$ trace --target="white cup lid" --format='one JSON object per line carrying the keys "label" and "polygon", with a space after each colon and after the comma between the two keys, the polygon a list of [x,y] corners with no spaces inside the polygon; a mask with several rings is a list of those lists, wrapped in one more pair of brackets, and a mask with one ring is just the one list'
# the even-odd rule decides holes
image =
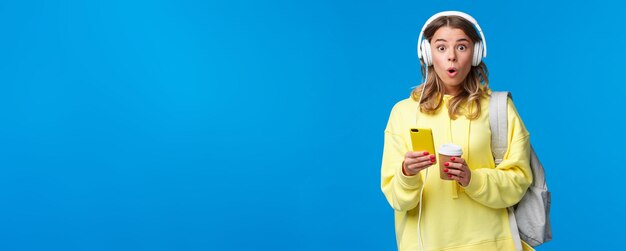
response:
{"label": "white cup lid", "polygon": [[442,144],[438,150],[439,154],[442,154],[448,156],[460,156],[463,154],[462,147],[458,145],[452,144]]}

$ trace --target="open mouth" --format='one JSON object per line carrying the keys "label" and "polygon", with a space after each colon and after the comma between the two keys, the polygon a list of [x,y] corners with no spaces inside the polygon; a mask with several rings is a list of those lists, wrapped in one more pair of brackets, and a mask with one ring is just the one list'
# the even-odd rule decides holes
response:
{"label": "open mouth", "polygon": [[453,77],[457,75],[458,71],[456,68],[452,67],[451,67],[447,69],[447,72],[450,77]]}

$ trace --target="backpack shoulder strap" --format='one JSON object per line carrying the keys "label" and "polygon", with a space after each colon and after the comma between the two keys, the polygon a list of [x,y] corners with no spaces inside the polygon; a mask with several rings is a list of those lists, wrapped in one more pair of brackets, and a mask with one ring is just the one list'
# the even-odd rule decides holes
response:
{"label": "backpack shoulder strap", "polygon": [[505,91],[506,92],[492,92],[490,99],[489,110],[489,114],[491,133],[491,145],[492,153],[494,157],[496,166],[501,163],[508,146],[507,138],[508,128],[507,102],[511,94]]}
{"label": "backpack shoulder strap", "polygon": [[[491,147],[496,166],[501,163],[508,146],[507,138],[508,132],[508,119],[507,106],[508,98],[511,96],[509,92],[492,92],[490,99],[489,110],[489,114],[491,133]],[[513,207],[509,207],[507,211],[508,211],[509,224],[512,236],[514,240],[516,251],[523,251],[522,244]]]}

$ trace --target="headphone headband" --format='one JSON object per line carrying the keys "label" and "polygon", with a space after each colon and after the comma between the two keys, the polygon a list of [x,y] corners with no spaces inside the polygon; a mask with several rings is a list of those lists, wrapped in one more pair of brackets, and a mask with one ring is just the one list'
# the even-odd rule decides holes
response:
{"label": "headphone headband", "polygon": [[[421,44],[424,31],[427,26],[433,21],[438,18],[442,16],[458,16],[465,19],[473,24],[480,35],[482,40],[482,44],[483,52],[482,56],[485,57],[487,56],[487,49],[486,40],[482,31],[476,20],[468,14],[458,11],[444,11],[436,14],[430,17],[426,22],[422,28],[418,38],[418,45],[417,49],[418,53],[418,58],[423,58],[421,50]],[[479,42],[478,40],[474,42]]]}

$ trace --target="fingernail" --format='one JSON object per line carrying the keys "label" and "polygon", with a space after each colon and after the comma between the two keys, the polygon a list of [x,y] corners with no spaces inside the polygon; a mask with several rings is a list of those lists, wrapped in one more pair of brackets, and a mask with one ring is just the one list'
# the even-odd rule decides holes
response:
{"label": "fingernail", "polygon": [[451,178],[453,176],[450,174],[448,174],[448,178]]}
{"label": "fingernail", "polygon": [[451,157],[450,160],[453,161],[455,160],[455,157]]}
{"label": "fingernail", "polygon": [[449,162],[445,162],[444,165],[445,166],[449,166]]}
{"label": "fingernail", "polygon": [[448,172],[449,171],[446,167],[446,169],[444,169],[444,172]]}
{"label": "fingernail", "polygon": [[430,154],[428,152],[424,152],[423,156],[424,155],[425,156]]}
{"label": "fingernail", "polygon": [[435,159],[430,159],[431,162],[435,162]]}

